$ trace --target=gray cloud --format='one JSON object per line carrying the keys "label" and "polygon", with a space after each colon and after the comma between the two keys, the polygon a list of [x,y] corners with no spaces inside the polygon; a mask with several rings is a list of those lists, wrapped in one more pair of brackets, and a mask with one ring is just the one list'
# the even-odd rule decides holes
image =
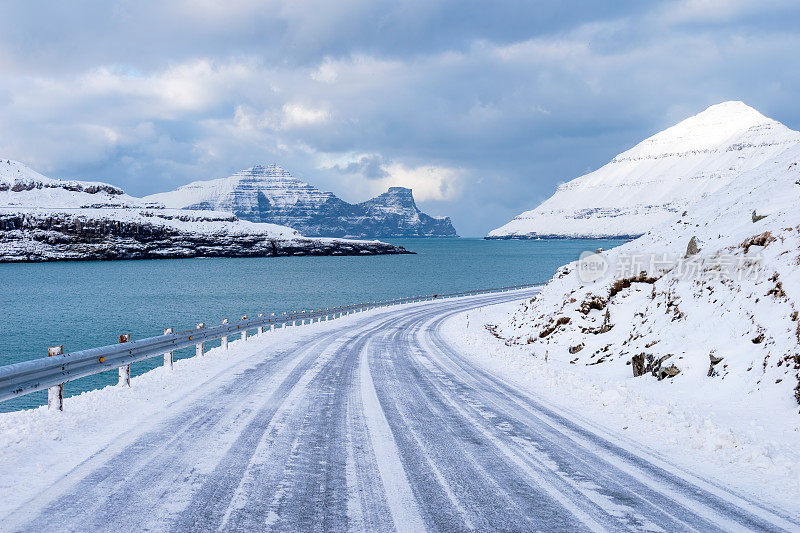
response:
{"label": "gray cloud", "polygon": [[388,177],[390,175],[385,167],[389,162],[385,160],[382,156],[374,154],[360,156],[357,160],[348,162],[347,164],[333,164],[332,168],[344,174],[357,174],[369,179],[379,179]]}
{"label": "gray cloud", "polygon": [[3,2],[0,18],[0,156],[18,159],[49,175],[110,181],[137,195],[166,190],[195,179],[217,177],[257,163],[279,162],[306,180],[352,201],[362,201],[396,179],[419,189],[423,208],[451,216],[462,235],[480,235],[547,197],[558,183],[595,168],[646,136],[723,99],[740,99],[794,128],[800,127],[798,101],[800,32],[795,28],[800,10],[792,1],[692,0],[659,3],[619,2],[609,9],[596,2],[465,2],[326,2],[188,1],[182,2],[93,2],[67,3]]}

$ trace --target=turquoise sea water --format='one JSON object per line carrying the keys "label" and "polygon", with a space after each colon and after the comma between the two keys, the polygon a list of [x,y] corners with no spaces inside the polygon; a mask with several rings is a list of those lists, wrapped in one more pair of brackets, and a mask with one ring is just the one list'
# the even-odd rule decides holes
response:
{"label": "turquoise sea water", "polygon": [[[218,324],[221,319],[298,309],[326,307],[364,301],[547,281],[557,267],[576,259],[582,251],[613,247],[622,241],[605,240],[489,241],[478,239],[417,239],[392,241],[414,251],[417,255],[358,257],[304,257],[241,259],[219,258],[133,261],[0,264],[0,366],[47,355],[47,346],[62,345],[67,352],[115,343],[119,334],[130,333],[133,339],[160,335],[165,327],[174,327],[176,331],[194,328],[195,323]],[[115,370],[65,384],[65,396],[117,382]],[[46,404],[44,391],[0,403],[0,412]],[[132,365],[134,376],[160,364],[160,357]],[[177,358],[193,355],[188,349],[175,354]]]}

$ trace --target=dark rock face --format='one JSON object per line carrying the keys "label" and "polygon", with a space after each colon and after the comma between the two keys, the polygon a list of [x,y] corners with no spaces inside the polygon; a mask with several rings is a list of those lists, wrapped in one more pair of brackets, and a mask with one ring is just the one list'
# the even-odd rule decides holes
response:
{"label": "dark rock face", "polygon": [[404,187],[391,187],[387,192],[365,202],[355,205],[367,215],[361,220],[352,220],[353,229],[359,228],[362,235],[373,235],[377,237],[458,237],[449,217],[435,218],[421,212],[417,207],[413,198],[412,190]]}
{"label": "dark rock face", "polygon": [[699,253],[699,249],[696,238],[697,237],[693,236],[688,243],[687,248],[685,255],[686,258],[690,257]]}
{"label": "dark rock face", "polygon": [[0,191],[8,191],[17,192],[46,189],[63,189],[72,192],[84,192],[88,194],[96,194],[102,192],[112,195],[120,195],[125,194],[123,190],[107,184],[99,183],[83,183],[76,181],[62,181],[53,183],[36,181],[19,181],[21,182],[8,183],[0,182]]}
{"label": "dark rock face", "polygon": [[664,361],[670,358],[673,354],[668,354],[657,359],[651,354],[640,353],[631,357],[631,364],[634,378],[649,373],[656,377],[659,381],[668,378],[676,377],[681,371],[673,364],[666,366],[663,365]]}
{"label": "dark rock face", "polygon": [[405,237],[458,237],[448,217],[432,217],[420,211],[415,203],[411,189],[393,186],[385,193],[359,204],[349,204],[329,192],[322,191],[291,176],[289,172],[276,165],[252,167],[220,180],[194,182],[171,192],[152,195],[145,200],[162,203],[171,208],[214,210],[231,212],[243,220],[272,223],[290,227],[307,236],[368,238]]}
{"label": "dark rock face", "polygon": [[263,234],[229,234],[225,232],[213,233],[178,229],[157,222],[149,223],[143,211],[143,220],[134,222],[65,214],[39,215],[12,213],[0,215],[0,262],[30,262],[64,260],[99,260],[198,257],[268,257],[302,255],[366,255],[411,253],[403,248],[384,243],[310,239],[305,237],[273,238]]}

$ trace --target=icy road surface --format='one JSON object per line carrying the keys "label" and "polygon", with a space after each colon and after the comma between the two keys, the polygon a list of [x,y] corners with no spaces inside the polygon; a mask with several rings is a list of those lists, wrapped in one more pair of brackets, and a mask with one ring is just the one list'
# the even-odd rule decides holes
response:
{"label": "icy road surface", "polygon": [[236,378],[205,386],[198,398],[154,415],[152,422],[92,455],[52,485],[34,495],[0,519],[0,530],[108,531],[399,530],[640,530],[663,531],[798,530],[795,520],[781,511],[764,507],[711,482],[697,478],[616,439],[596,434],[589,426],[480,369],[446,343],[439,333],[442,322],[458,311],[532,295],[532,289],[516,292],[423,303],[356,315],[318,328],[318,333],[257,351],[258,362],[245,370],[232,365]]}

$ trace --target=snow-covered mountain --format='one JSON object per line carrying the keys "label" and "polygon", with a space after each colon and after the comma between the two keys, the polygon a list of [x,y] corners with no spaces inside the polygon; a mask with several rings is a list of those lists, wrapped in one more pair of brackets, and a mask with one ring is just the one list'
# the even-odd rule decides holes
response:
{"label": "snow-covered mountain", "polygon": [[58,180],[46,177],[15,161],[3,159],[0,163],[0,262],[103,259],[128,259],[182,257],[251,257],[297,255],[361,255],[405,253],[405,249],[377,241],[362,241],[326,238],[309,238],[286,226],[245,221],[230,213],[217,211],[167,209],[160,205],[127,195],[120,189],[106,183]]}
{"label": "snow-covered mountain", "polygon": [[559,186],[554,195],[533,210],[522,213],[505,225],[490,232],[487,238],[630,237],[641,235],[687,209],[691,205],[726,186],[743,173],[772,160],[786,150],[800,143],[800,134],[769,118],[741,102],[732,101],[715,105],[645,140],[619,155],[603,167]]}
{"label": "snow-covered mountain", "polygon": [[696,397],[698,405],[726,407],[737,402],[761,402],[762,410],[780,416],[796,416],[800,395],[800,212],[800,145],[795,145],[687,208],[685,215],[679,215],[632,242],[561,267],[537,297],[526,303],[494,329],[498,336],[538,357],[586,367],[588,372],[599,373],[622,384],[627,379],[673,381],[672,395]]}
{"label": "snow-covered mountain", "polygon": [[429,216],[419,210],[414,202],[411,190],[394,186],[386,193],[360,204],[349,204],[329,192],[325,192],[292,176],[289,172],[276,164],[256,166],[236,173],[226,178],[194,182],[172,191],[148,196],[144,200],[160,203],[170,208],[187,209],[208,209],[231,212],[240,218],[254,222],[267,222],[291,227],[308,236],[351,237],[388,237],[457,236],[449,218]]}

